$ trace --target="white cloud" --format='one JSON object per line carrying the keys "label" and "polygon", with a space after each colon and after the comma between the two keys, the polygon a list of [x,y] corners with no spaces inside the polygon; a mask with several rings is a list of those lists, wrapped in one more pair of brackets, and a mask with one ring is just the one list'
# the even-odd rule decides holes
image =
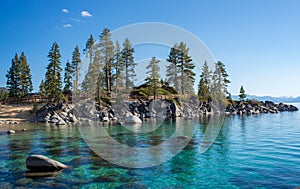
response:
{"label": "white cloud", "polygon": [[65,28],[69,28],[73,26],[70,24],[64,24],[63,27]]}
{"label": "white cloud", "polygon": [[65,9],[62,9],[62,12],[65,13],[69,13],[69,10]]}
{"label": "white cloud", "polygon": [[92,17],[92,15],[87,11],[82,11],[81,14],[82,17]]}

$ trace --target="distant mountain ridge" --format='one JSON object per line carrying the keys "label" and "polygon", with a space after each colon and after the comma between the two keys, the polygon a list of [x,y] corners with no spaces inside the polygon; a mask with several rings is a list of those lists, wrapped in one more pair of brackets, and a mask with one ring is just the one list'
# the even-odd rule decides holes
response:
{"label": "distant mountain ridge", "polygon": [[[246,98],[249,99],[255,99],[261,101],[266,101],[266,100],[275,102],[276,103],[281,103],[279,102],[286,103],[295,103],[300,102],[300,96],[298,97],[279,97],[265,96],[249,95],[247,93]],[[232,95],[232,99],[235,100],[239,100],[239,96],[237,95]]]}

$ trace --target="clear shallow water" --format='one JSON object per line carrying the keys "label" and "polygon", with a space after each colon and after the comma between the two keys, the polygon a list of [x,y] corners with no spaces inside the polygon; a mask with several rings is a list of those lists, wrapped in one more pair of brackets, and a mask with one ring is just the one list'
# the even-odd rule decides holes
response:
{"label": "clear shallow water", "polygon": [[[139,169],[129,169],[116,166],[102,159],[90,150],[80,135],[76,126],[53,126],[41,124],[0,125],[0,188],[14,188],[18,187],[33,188],[294,188],[300,185],[300,112],[256,115],[243,117],[237,116],[226,117],[224,125],[213,146],[206,152],[202,154],[198,151],[205,127],[200,125],[197,129],[194,137],[183,151],[169,161],[155,167]],[[173,124],[168,124],[149,135],[135,135],[121,127],[107,127],[107,131],[117,140],[131,146],[145,147],[158,144],[170,137],[174,131]],[[26,173],[25,160],[29,154],[42,154],[64,163],[73,168],[64,171],[59,174],[46,177],[34,178]],[[6,131],[10,128],[18,131],[13,135],[7,135]],[[27,131],[21,131],[25,127]]]}

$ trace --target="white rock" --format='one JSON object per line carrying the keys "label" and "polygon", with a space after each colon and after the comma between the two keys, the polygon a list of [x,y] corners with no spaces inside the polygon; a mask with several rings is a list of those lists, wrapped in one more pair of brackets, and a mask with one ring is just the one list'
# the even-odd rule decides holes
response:
{"label": "white rock", "polygon": [[13,130],[9,130],[8,129],[7,134],[14,134],[16,132]]}
{"label": "white rock", "polygon": [[61,119],[59,120],[54,124],[59,125],[66,125],[66,122],[63,120]]}
{"label": "white rock", "polygon": [[107,117],[103,117],[102,120],[102,122],[108,122],[109,120],[109,118]]}
{"label": "white rock", "polygon": [[124,122],[127,123],[142,123],[142,120],[138,117],[134,115],[129,116],[125,117]]}

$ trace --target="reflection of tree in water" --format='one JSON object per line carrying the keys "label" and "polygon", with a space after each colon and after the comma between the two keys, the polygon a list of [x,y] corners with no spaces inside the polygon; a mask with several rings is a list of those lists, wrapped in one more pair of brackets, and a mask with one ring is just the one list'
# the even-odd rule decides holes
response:
{"label": "reflection of tree in water", "polygon": [[247,133],[246,126],[246,122],[245,121],[246,117],[244,116],[240,116],[241,125],[240,123],[241,129],[241,135],[243,142],[245,141],[246,131]]}

